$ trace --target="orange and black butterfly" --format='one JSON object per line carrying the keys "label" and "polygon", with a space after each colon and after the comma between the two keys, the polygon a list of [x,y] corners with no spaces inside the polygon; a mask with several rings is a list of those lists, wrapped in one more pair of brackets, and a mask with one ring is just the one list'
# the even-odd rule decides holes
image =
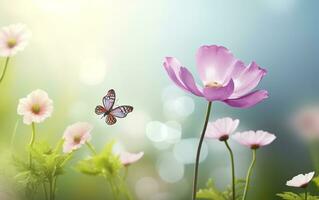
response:
{"label": "orange and black butterfly", "polygon": [[113,108],[116,99],[116,95],[114,90],[112,89],[108,91],[108,92],[103,98],[102,100],[103,106],[100,105],[96,106],[95,111],[96,114],[99,115],[103,115],[102,118],[105,117],[107,118],[105,120],[108,125],[112,125],[116,123],[117,120],[116,117],[119,118],[123,118],[127,116],[127,114],[133,111],[133,107],[131,106],[126,105],[115,107],[117,108]]}

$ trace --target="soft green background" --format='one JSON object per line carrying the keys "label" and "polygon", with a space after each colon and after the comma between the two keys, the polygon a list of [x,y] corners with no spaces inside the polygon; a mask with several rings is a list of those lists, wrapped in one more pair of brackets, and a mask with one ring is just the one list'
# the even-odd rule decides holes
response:
{"label": "soft green background", "polygon": [[[30,128],[20,122],[14,143],[10,145],[14,125],[19,118],[16,113],[17,101],[33,90],[39,88],[47,91],[54,102],[54,113],[52,117],[37,126],[38,139],[48,140],[54,144],[61,137],[66,126],[77,121],[90,121],[95,127],[92,143],[99,149],[111,138],[116,138],[123,147],[130,151],[145,151],[145,156],[142,161],[132,166],[130,170],[129,183],[131,192],[142,200],[184,200],[190,198],[193,165],[188,163],[184,166],[176,161],[173,153],[174,145],[155,144],[146,135],[146,125],[152,121],[174,121],[175,126],[182,125],[182,138],[193,138],[198,136],[202,126],[206,104],[204,100],[185,94],[175,87],[168,78],[162,66],[163,56],[175,56],[197,76],[194,56],[198,47],[205,44],[217,44],[226,46],[238,57],[247,63],[254,60],[269,72],[259,87],[269,90],[270,98],[253,108],[244,110],[234,109],[220,103],[213,104],[212,118],[228,116],[241,119],[240,130],[253,129],[263,129],[274,133],[279,137],[272,145],[258,151],[257,166],[254,172],[249,198],[262,200],[277,199],[275,193],[290,189],[285,186],[286,180],[297,174],[311,171],[312,168],[306,145],[294,134],[288,123],[291,116],[298,107],[318,100],[319,46],[319,16],[318,12],[319,2],[315,0],[304,1],[298,0],[243,0],[239,1],[221,0],[180,1],[164,0],[31,0],[1,0],[0,5],[0,26],[21,22],[26,24],[33,33],[32,40],[25,50],[14,57],[9,67],[8,73],[0,89],[0,140],[2,185],[1,190],[10,191],[10,174],[12,167],[9,163],[11,148],[15,153],[23,154],[30,135]],[[107,185],[103,181],[84,176],[72,169],[72,164],[88,155],[87,148],[82,148],[69,166],[67,175],[59,179],[57,199],[107,199]],[[223,145],[216,141],[207,141],[208,156],[200,167],[200,186],[203,186],[209,177],[213,178],[221,188],[230,183],[230,165],[226,150]],[[100,103],[102,97],[110,87],[117,91],[119,100],[116,104],[132,104],[136,110],[126,118],[121,120],[113,127],[109,127],[94,114],[94,107]],[[250,160],[250,151],[232,142],[235,152],[238,177],[244,177]],[[175,97],[185,96],[186,102],[177,105],[179,110],[185,110],[186,114],[179,116],[171,110],[167,98],[173,103]],[[182,145],[186,157],[190,155],[190,149]],[[176,175],[175,171],[182,167],[185,173]],[[167,177],[177,177],[173,183],[167,182]]]}

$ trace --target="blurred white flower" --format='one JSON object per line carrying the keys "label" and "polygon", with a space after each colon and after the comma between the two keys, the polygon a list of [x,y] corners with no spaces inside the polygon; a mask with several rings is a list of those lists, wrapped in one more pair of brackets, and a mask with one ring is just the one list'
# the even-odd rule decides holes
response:
{"label": "blurred white flower", "polygon": [[136,162],[142,158],[144,154],[144,152],[135,153],[125,152],[127,151],[122,151],[119,156],[121,161],[124,166],[127,166]]}
{"label": "blurred white flower", "polygon": [[302,188],[307,187],[308,183],[311,181],[314,176],[315,172],[311,172],[307,174],[300,174],[294,177],[290,180],[286,182],[287,187],[288,186],[295,187],[300,187]]}
{"label": "blurred white flower", "polygon": [[303,136],[310,139],[315,138],[319,138],[319,106],[307,106],[309,107],[304,107],[302,108],[294,115],[293,120],[293,124],[296,130]]}
{"label": "blurred white flower", "polygon": [[220,141],[224,141],[228,139],[230,134],[231,134],[235,131],[239,124],[239,120],[238,119],[234,120],[231,118],[228,117],[226,118],[217,119],[217,120],[213,122],[209,122],[206,132],[205,137],[211,139],[219,139]]}
{"label": "blurred white flower", "polygon": [[14,55],[18,52],[24,50],[24,49],[28,43],[30,38],[31,38],[31,33],[29,29],[23,24],[15,24],[4,27],[2,27],[0,31],[0,56],[9,57],[10,57]]}
{"label": "blurred white flower", "polygon": [[81,148],[80,147],[91,139],[91,132],[93,128],[94,127],[90,124],[86,122],[77,122],[67,127],[64,133],[64,137],[63,135],[64,141],[63,152],[65,153],[69,153],[73,151],[74,150]]}
{"label": "blurred white flower", "polygon": [[269,144],[273,142],[276,138],[277,137],[273,134],[266,132],[267,131],[258,130],[257,132],[253,131],[239,132],[232,136],[232,138],[241,144],[251,148],[252,149],[258,149],[258,148]]}
{"label": "blurred white flower", "polygon": [[53,111],[53,101],[49,98],[47,93],[43,90],[37,89],[29,94],[28,96],[19,100],[19,103],[17,108],[17,112],[18,114],[23,116],[23,121],[25,124],[38,123],[43,122],[46,118],[50,117]]}

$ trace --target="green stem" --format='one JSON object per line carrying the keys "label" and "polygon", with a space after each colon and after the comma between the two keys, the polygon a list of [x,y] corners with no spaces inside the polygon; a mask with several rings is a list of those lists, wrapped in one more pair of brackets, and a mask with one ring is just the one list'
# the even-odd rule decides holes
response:
{"label": "green stem", "polygon": [[53,193],[52,188],[53,190],[52,186],[53,188],[52,182],[52,178],[50,178],[49,183],[49,199],[52,200],[53,200],[53,194],[52,196]]}
{"label": "green stem", "polygon": [[55,198],[56,190],[57,181],[57,177],[56,176],[53,180],[53,192],[52,196],[53,196],[52,200],[56,199]]}
{"label": "green stem", "polygon": [[12,135],[11,139],[10,148],[12,152],[12,150],[14,145],[14,141],[16,136],[16,134],[18,127],[19,123],[19,119],[18,119],[15,124]]}
{"label": "green stem", "polygon": [[192,200],[195,200],[196,198],[197,184],[198,174],[198,170],[199,166],[200,156],[202,145],[204,138],[208,122],[210,114],[212,102],[209,102],[207,108],[207,110],[204,125],[199,142],[197,150],[195,166],[194,172],[193,187],[192,196]]}
{"label": "green stem", "polygon": [[231,166],[232,170],[231,168],[232,176],[232,199],[235,200],[236,195],[235,186],[235,171],[234,156],[232,151],[226,139],[225,141],[224,141],[227,148],[229,152],[231,160]]}
{"label": "green stem", "polygon": [[7,57],[6,59],[4,68],[2,74],[0,78],[0,85],[5,76],[7,69],[10,58],[11,57]]}
{"label": "green stem", "polygon": [[45,199],[48,200],[48,195],[46,185],[45,183],[41,184],[43,185],[44,195],[45,193]]}
{"label": "green stem", "polygon": [[242,200],[245,200],[246,198],[249,187],[250,180],[253,167],[254,167],[256,160],[256,149],[253,149],[252,152],[253,152],[253,156],[251,164],[248,170],[248,172],[246,178],[246,183],[243,196]]}
{"label": "green stem", "polygon": [[311,160],[312,158],[313,165],[315,169],[316,173],[318,173],[319,169],[319,160],[317,152],[317,148],[318,144],[317,141],[310,141],[309,145],[309,149],[311,156]]}
{"label": "green stem", "polygon": [[91,143],[87,142],[86,143],[86,144],[90,150],[93,155],[97,155],[97,153],[94,147]]}
{"label": "green stem", "polygon": [[307,187],[305,187],[305,200],[307,200],[308,194]]}
{"label": "green stem", "polygon": [[129,167],[127,166],[126,165],[124,173],[123,180],[126,180],[128,175]]}
{"label": "green stem", "polygon": [[36,132],[35,131],[35,124],[36,123],[32,122],[32,133],[30,142],[29,146],[30,148],[29,159],[30,167],[32,167],[32,149],[31,149],[33,146],[34,145]]}

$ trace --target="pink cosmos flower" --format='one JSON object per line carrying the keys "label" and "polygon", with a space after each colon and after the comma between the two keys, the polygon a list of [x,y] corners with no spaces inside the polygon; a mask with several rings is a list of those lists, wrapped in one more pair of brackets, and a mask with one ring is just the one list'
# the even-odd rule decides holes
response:
{"label": "pink cosmos flower", "polygon": [[296,187],[304,188],[307,187],[308,183],[313,179],[315,172],[311,172],[307,174],[300,174],[294,177],[290,180],[286,182],[286,184],[287,186]]}
{"label": "pink cosmos flower", "polygon": [[18,114],[23,116],[23,121],[25,124],[38,123],[43,122],[46,118],[50,117],[53,111],[53,101],[49,98],[47,93],[43,90],[37,89],[29,94],[28,96],[19,100],[19,103],[17,108],[17,112]]}
{"label": "pink cosmos flower", "polygon": [[181,63],[176,58],[170,57],[166,57],[163,64],[171,80],[178,86],[184,90],[197,96],[203,97],[208,101],[221,101],[233,107],[246,108],[253,106],[268,97],[268,92],[265,90],[252,91],[266,74],[266,70],[261,68],[254,62],[251,63],[247,66],[241,61],[235,58],[231,52],[226,48],[221,46],[212,45],[210,46],[203,46],[199,48],[196,57],[197,68],[200,78],[203,83],[204,87],[201,87],[196,84],[193,76],[187,68],[183,67]]}
{"label": "pink cosmos flower", "polygon": [[207,128],[205,137],[207,138],[214,139],[219,139],[220,141],[224,141],[228,139],[230,134],[231,134],[235,131],[239,124],[239,120],[238,119],[234,120],[231,118],[228,117],[226,118],[217,119],[217,120],[213,122],[209,122]]}
{"label": "pink cosmos flower", "polygon": [[319,106],[317,105],[315,106],[309,106],[301,108],[294,116],[293,123],[294,126],[300,134],[306,138],[312,139],[315,138],[319,138]]}
{"label": "pink cosmos flower", "polygon": [[91,132],[93,128],[94,127],[90,124],[86,122],[77,122],[67,127],[64,133],[64,137],[63,135],[64,141],[63,152],[65,153],[69,153],[73,151],[74,150],[81,148],[80,147],[91,139]]}
{"label": "pink cosmos flower", "polygon": [[0,56],[9,57],[15,55],[18,51],[22,51],[26,46],[31,36],[31,32],[27,29],[25,25],[21,24],[15,24],[4,27],[2,27],[0,31]]}
{"label": "pink cosmos flower", "polygon": [[273,142],[276,138],[277,137],[273,134],[269,133],[265,131],[260,130],[258,131],[249,131],[238,133],[237,133],[231,137],[241,144],[249,147],[252,149],[257,149],[260,147],[265,146]]}
{"label": "pink cosmos flower", "polygon": [[142,158],[144,154],[144,152],[134,153],[132,153],[124,151],[122,152],[121,152],[119,156],[121,161],[124,166],[127,166],[131,164],[136,162]]}

